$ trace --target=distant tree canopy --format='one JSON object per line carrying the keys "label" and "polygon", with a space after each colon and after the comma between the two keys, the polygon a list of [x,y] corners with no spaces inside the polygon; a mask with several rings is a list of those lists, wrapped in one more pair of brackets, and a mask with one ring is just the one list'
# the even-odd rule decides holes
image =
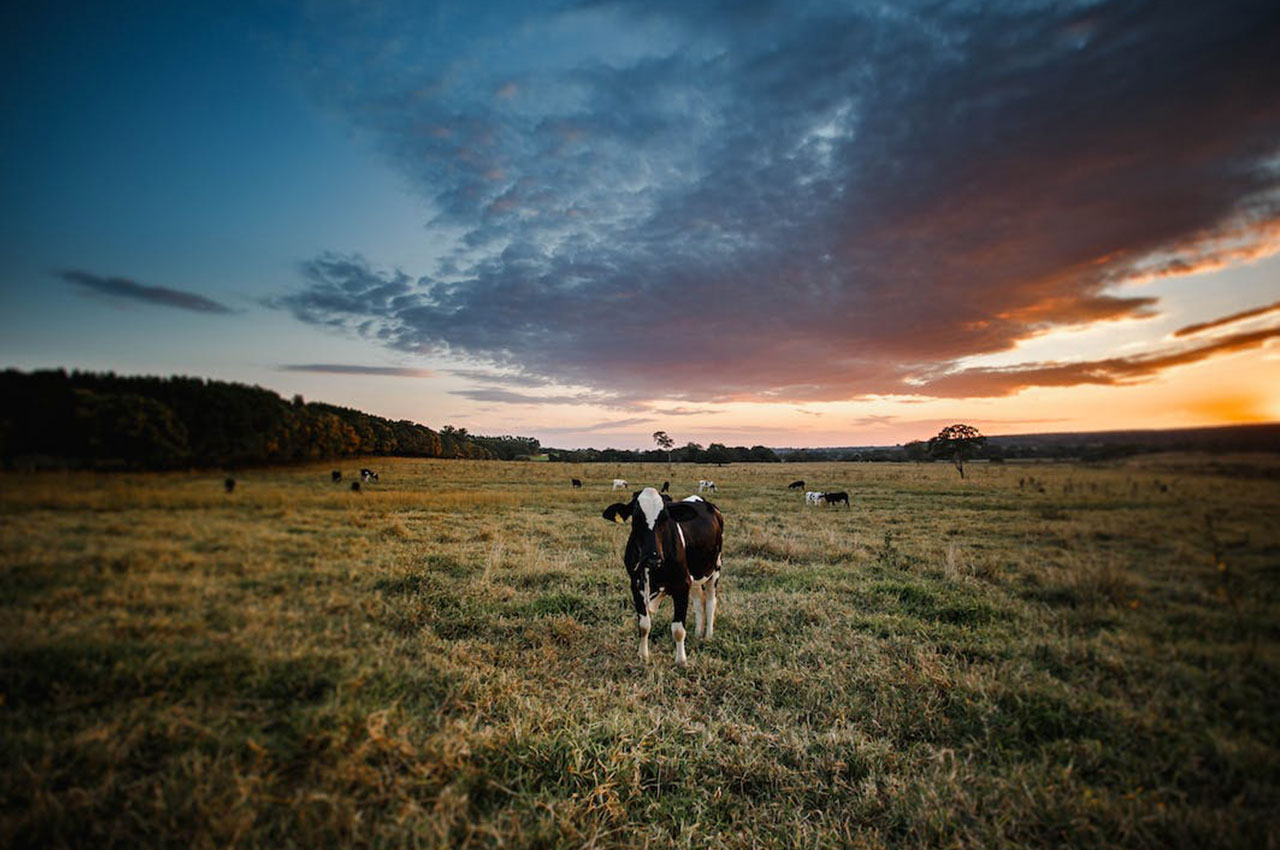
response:
{"label": "distant tree canopy", "polygon": [[61,465],[140,469],[246,465],[360,455],[389,455],[485,459],[499,454],[462,430],[445,427],[440,433],[408,420],[393,421],[348,408],[305,401],[298,395],[289,400],[260,387],[187,377],[124,377],[108,374],[40,370],[29,374],[10,369],[0,373],[0,391],[9,402],[0,416],[0,457],[8,467],[25,458]]}
{"label": "distant tree canopy", "polygon": [[981,435],[976,427],[959,423],[945,427],[934,437],[929,440],[928,445],[929,452],[933,457],[952,460],[962,479],[964,478],[964,460],[974,457],[986,444],[987,438]]}
{"label": "distant tree canopy", "polygon": [[559,462],[586,463],[606,462],[615,463],[656,462],[701,463],[726,463],[779,462],[781,458],[771,449],[761,445],[750,447],[728,447],[721,444],[713,444],[705,449],[698,444],[691,442],[682,447],[667,451],[661,448],[652,450],[598,449],[546,449],[550,460]]}

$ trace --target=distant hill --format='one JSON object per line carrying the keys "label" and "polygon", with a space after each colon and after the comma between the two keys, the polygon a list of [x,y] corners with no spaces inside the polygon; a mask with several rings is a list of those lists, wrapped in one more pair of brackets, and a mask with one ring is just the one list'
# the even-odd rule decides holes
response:
{"label": "distant hill", "polygon": [[[1280,453],[1280,423],[1255,424],[1177,429],[1143,429],[1089,432],[1058,432],[989,436],[986,448],[975,457],[987,459],[1046,458],[1069,458],[1100,459],[1163,451],[1248,452]],[[813,448],[774,448],[785,460],[834,460],[904,461],[909,459],[906,447],[881,445]]]}

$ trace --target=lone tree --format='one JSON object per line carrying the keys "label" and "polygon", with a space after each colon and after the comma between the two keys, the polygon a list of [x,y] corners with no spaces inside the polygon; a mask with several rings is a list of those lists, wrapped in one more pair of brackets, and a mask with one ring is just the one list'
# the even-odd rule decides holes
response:
{"label": "lone tree", "polygon": [[671,451],[675,444],[673,439],[664,431],[659,430],[653,433],[653,438],[655,443],[660,449],[665,450],[668,454],[668,463],[671,463]]}
{"label": "lone tree", "polygon": [[950,459],[958,470],[960,477],[964,479],[964,461],[972,457],[986,442],[986,437],[980,434],[977,428],[966,424],[953,424],[942,429],[939,434],[928,441],[929,454],[938,459]]}

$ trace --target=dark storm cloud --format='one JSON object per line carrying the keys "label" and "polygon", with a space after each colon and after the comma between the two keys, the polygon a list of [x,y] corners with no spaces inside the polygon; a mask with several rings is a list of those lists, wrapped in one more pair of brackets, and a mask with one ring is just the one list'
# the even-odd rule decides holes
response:
{"label": "dark storm cloud", "polygon": [[276,302],[307,322],[348,328],[401,351],[447,353],[628,398],[804,401],[972,389],[1003,394],[1009,387],[1130,380],[1167,367],[1161,359],[1106,361],[1100,371],[1051,365],[1021,370],[971,370],[932,380],[966,357],[997,352],[1046,329],[1154,314],[1155,298],[1118,297],[1110,288],[1130,276],[1171,274],[1275,250],[1280,216],[1280,7],[1273,2],[1183,3],[865,4],[822,6],[587,3],[545,15],[520,6],[482,21],[472,42],[398,21],[394,34],[351,18],[335,41],[304,51],[318,87],[359,125],[434,205],[436,232],[457,234],[452,250],[426,278],[373,270],[361,259],[326,254],[304,268],[305,288]]}
{"label": "dark storm cloud", "polygon": [[144,285],[130,279],[119,277],[106,277],[78,270],[70,270],[57,273],[60,278],[79,287],[84,291],[116,298],[137,301],[196,312],[206,313],[229,314],[234,312],[231,308],[198,294],[159,286]]}
{"label": "dark storm cloud", "polygon": [[367,376],[379,376],[421,378],[434,377],[434,373],[429,370],[417,368],[331,364],[292,364],[280,366],[281,370],[286,371]]}

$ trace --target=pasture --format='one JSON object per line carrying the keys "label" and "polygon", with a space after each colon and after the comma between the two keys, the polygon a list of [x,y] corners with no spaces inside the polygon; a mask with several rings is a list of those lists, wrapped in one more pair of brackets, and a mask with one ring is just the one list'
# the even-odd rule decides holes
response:
{"label": "pasture", "polygon": [[[0,790],[3,846],[596,847],[1276,847],[1280,826],[1280,463],[1274,458],[1153,456],[1112,466],[971,464],[962,482],[950,465],[835,464],[702,466],[541,464],[393,459],[241,471],[231,494],[218,473],[0,475]],[[688,639],[689,667],[673,665],[669,600],[655,618],[652,662],[641,663],[620,554],[628,531],[601,518],[615,476],[637,487],[670,479],[677,499],[713,478],[726,519],[724,569],[715,640]],[[810,489],[849,491],[852,505],[810,507],[786,484],[801,477]],[[361,465],[379,470],[382,480],[351,493],[348,482]]]}

